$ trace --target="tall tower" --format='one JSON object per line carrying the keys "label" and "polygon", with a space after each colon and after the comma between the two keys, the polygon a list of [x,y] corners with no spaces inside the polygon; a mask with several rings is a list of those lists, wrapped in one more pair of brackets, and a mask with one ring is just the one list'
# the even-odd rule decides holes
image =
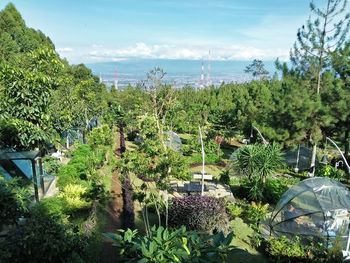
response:
{"label": "tall tower", "polygon": [[103,83],[103,80],[100,72],[99,79],[99,83]]}
{"label": "tall tower", "polygon": [[118,89],[118,72],[116,67],[115,72],[114,85],[115,89]]}
{"label": "tall tower", "polygon": [[199,87],[201,88],[204,88],[204,83],[205,85],[204,80],[204,63],[202,59],[201,68],[201,76],[200,81],[199,85],[200,83]]}
{"label": "tall tower", "polygon": [[208,60],[208,64],[207,79],[207,85],[205,86],[210,86],[212,84],[211,81],[211,75],[210,77],[211,71],[211,52],[209,49]]}

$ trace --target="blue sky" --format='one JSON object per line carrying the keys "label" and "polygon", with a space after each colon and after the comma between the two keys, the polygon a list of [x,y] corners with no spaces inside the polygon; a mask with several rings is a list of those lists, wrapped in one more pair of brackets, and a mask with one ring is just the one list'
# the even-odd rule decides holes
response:
{"label": "blue sky", "polygon": [[[160,0],[14,0],[13,2],[24,18],[28,26],[41,30],[52,39],[58,52],[72,63],[102,61],[115,61],[128,58],[160,58],[183,59],[201,59],[207,57],[210,49],[212,59],[243,60],[250,60],[257,58],[268,60],[277,58],[287,59],[289,51],[295,41],[297,29],[306,21],[309,15],[309,5],[307,0]],[[8,1],[0,0],[0,9],[6,5]]]}

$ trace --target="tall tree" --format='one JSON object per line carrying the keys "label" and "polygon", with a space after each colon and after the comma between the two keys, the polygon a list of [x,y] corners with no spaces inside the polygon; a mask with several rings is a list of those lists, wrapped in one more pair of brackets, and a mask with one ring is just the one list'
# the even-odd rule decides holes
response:
{"label": "tall tree", "polygon": [[262,60],[254,59],[252,63],[248,65],[244,71],[246,73],[251,73],[254,78],[260,79],[264,79],[268,77],[269,73],[265,68],[265,66]]}
{"label": "tall tree", "polygon": [[[316,101],[321,99],[320,95],[322,74],[329,64],[331,52],[341,47],[344,43],[348,34],[350,23],[350,13],[344,15],[347,5],[347,0],[327,0],[325,8],[317,7],[312,1],[310,4],[311,13],[315,16],[309,18],[306,24],[299,29],[297,35],[297,40],[290,54],[291,60],[293,64],[300,74],[311,80],[310,85],[315,90],[315,99]],[[323,118],[319,116],[320,112],[313,112],[315,120],[310,126],[310,140],[313,146],[313,152],[310,165],[310,176],[314,176],[316,156],[316,150],[317,144],[320,138],[319,134],[323,125],[319,120]]]}
{"label": "tall tree", "polygon": [[350,41],[348,41],[343,48],[336,50],[332,55],[332,66],[334,70],[332,77],[328,77],[326,80],[332,83],[330,91],[322,95],[323,99],[322,99],[331,109],[331,113],[334,117],[335,121],[332,126],[332,134],[327,134],[330,136],[343,135],[343,142],[344,146],[345,156],[348,156],[349,152],[350,122],[350,114],[348,110],[348,103],[350,99]]}
{"label": "tall tree", "polygon": [[0,127],[1,132],[11,130],[14,134],[13,145],[5,145],[20,149],[32,149],[40,146],[49,139],[51,125],[50,120],[49,106],[52,89],[56,86],[55,79],[49,76],[46,71],[46,64],[51,65],[50,72],[54,73],[58,71],[61,65],[57,55],[52,49],[40,49],[25,56],[29,57],[23,61],[21,67],[4,64],[0,64],[0,82],[4,87],[2,99],[0,103],[0,119],[5,126]]}
{"label": "tall tree", "polygon": [[321,74],[326,69],[330,62],[331,52],[341,47],[346,40],[350,26],[350,13],[342,14],[345,12],[347,5],[347,0],[326,0],[326,8],[319,8],[312,1],[310,4],[310,9],[315,18],[311,17],[308,20],[297,32],[297,40],[294,45],[294,47],[291,51],[290,55],[292,63],[300,70],[300,72],[314,79],[316,85],[315,89],[317,94],[320,94],[321,82]]}

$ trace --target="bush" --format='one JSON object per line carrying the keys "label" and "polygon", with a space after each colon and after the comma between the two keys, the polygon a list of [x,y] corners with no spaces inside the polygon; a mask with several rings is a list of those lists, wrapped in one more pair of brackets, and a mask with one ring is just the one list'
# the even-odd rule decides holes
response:
{"label": "bush", "polygon": [[219,176],[221,177],[219,179],[220,183],[228,185],[230,184],[230,179],[229,170],[224,170],[226,171],[221,172]]}
{"label": "bush", "polygon": [[[187,144],[183,145],[182,150],[183,150],[183,154],[189,156],[191,155],[191,162],[194,163],[202,163],[201,145],[200,141],[198,137],[199,136],[190,136],[192,137],[188,140]],[[213,140],[204,140],[204,142],[205,160],[207,164],[213,164],[218,163],[221,161],[224,154],[222,150],[220,149],[218,144]]]}
{"label": "bush", "polygon": [[89,176],[93,173],[95,165],[96,165],[96,161],[93,150],[92,150],[91,146],[87,145],[78,145],[77,149],[72,153],[72,158],[68,164],[60,168],[57,174],[58,178],[58,186],[62,189],[69,184],[81,184],[87,186],[88,183],[86,182],[89,178]]}
{"label": "bush", "polygon": [[263,191],[265,182],[267,178],[275,173],[279,169],[283,167],[283,160],[281,148],[278,144],[262,145],[257,145],[248,145],[241,148],[233,153],[233,157],[232,166],[233,170],[237,175],[241,175],[247,178],[249,182],[249,199],[256,201],[261,201],[263,197]]}
{"label": "bush", "polygon": [[270,238],[266,243],[266,250],[265,250],[268,255],[270,260],[273,262],[283,263],[296,262],[332,263],[343,262],[342,257],[341,248],[337,246],[329,249],[322,243],[313,241],[305,242],[307,241],[302,241],[299,237],[289,238],[282,236],[277,238]]}
{"label": "bush", "polygon": [[[205,163],[208,164],[216,164],[221,162],[221,157],[215,154],[210,154],[210,153],[205,155]],[[190,156],[190,162],[195,164],[198,163],[202,163],[202,154],[200,153],[194,153],[194,154]]]}
{"label": "bush", "polygon": [[223,200],[208,196],[188,196],[186,197],[178,198],[176,197],[172,199],[169,209],[169,226],[176,227],[185,226],[191,230],[196,230],[202,232],[211,233],[215,231],[227,231],[228,223],[229,220],[225,204]]}
{"label": "bush", "polygon": [[30,202],[30,193],[28,189],[24,187],[22,187],[20,181],[15,179],[11,181],[6,181],[0,177],[0,230],[3,225],[15,224],[18,218],[22,215],[27,212]]}
{"label": "bush", "polygon": [[267,244],[266,251],[271,258],[276,262],[298,262],[305,261],[307,257],[307,251],[305,246],[301,243],[299,238],[297,237],[293,240],[290,239],[284,236],[277,238],[272,238],[268,240]]}
{"label": "bush", "polygon": [[345,178],[345,172],[342,170],[327,164],[328,165],[321,166],[321,168],[316,170],[316,176],[324,177],[328,177],[336,180],[340,180],[344,178]]}
{"label": "bush", "polygon": [[52,175],[56,175],[59,169],[62,165],[57,158],[51,157],[52,156],[47,156],[43,158],[43,167],[44,169],[47,173]]}
{"label": "bush", "polygon": [[253,183],[245,177],[240,180],[239,188],[238,186],[238,191],[236,190],[234,194],[241,198],[243,198],[254,201],[258,200],[266,203],[275,204],[279,201],[281,197],[290,187],[294,185],[299,181],[298,179],[281,177],[275,178],[268,178],[265,184],[259,183]]}
{"label": "bush", "polygon": [[81,257],[85,249],[87,242],[86,238],[75,233],[64,221],[59,215],[48,215],[43,208],[35,211],[25,224],[20,226],[8,234],[6,240],[0,241],[0,245],[2,248],[0,252],[0,262],[25,263],[42,263],[46,262],[55,263],[75,262],[78,263],[82,262]]}
{"label": "bush", "polygon": [[298,179],[290,178],[286,178],[280,177],[275,179],[271,178],[267,179],[265,184],[264,186],[263,195],[263,201],[271,204],[276,204],[280,199],[283,194],[292,186],[296,184],[299,180]]}
{"label": "bush", "polygon": [[227,209],[229,213],[233,220],[234,219],[237,217],[240,217],[242,215],[243,211],[243,210],[242,206],[236,203],[230,203],[227,205]]}
{"label": "bush", "polygon": [[87,188],[83,186],[76,184],[67,184],[63,189],[59,196],[63,199],[66,205],[65,210],[69,213],[73,213],[79,210],[86,209],[87,209],[91,206],[91,202],[86,201],[83,197],[83,195],[87,193]]}
{"label": "bush", "polygon": [[62,218],[66,215],[67,211],[66,209],[67,205],[66,201],[60,196],[55,196],[53,197],[48,197],[41,200],[40,203],[36,204],[33,208],[34,213],[44,213],[50,216],[52,215],[61,216],[62,216]]}
{"label": "bush", "polygon": [[99,182],[95,179],[92,179],[90,185],[82,196],[85,199],[90,202],[91,201],[97,201],[101,204],[102,204],[106,203],[109,199],[110,198],[110,194],[109,191],[106,191],[105,186],[103,183]]}
{"label": "bush", "polygon": [[108,125],[102,125],[101,127],[97,127],[92,129],[93,130],[89,133],[88,140],[89,144],[96,146],[97,145],[111,145],[112,143],[112,132]]}
{"label": "bush", "polygon": [[81,173],[79,173],[77,168],[75,165],[71,165],[67,164],[66,166],[62,166],[59,171],[57,175],[58,176],[58,180],[57,183],[59,188],[62,189],[66,186],[70,184],[81,184],[86,185],[87,183],[85,180],[85,184],[83,178],[81,178]]}
{"label": "bush", "polygon": [[221,233],[208,237],[199,235],[195,232],[187,231],[185,227],[171,230],[160,227],[153,227],[149,236],[140,236],[136,230],[130,230],[122,231],[121,234],[107,234],[107,236],[115,242],[122,256],[122,262],[144,262],[157,263],[180,262],[226,262],[228,253],[232,248],[231,243],[234,235],[231,233],[226,237]]}
{"label": "bush", "polygon": [[251,204],[247,206],[247,208],[245,212],[245,217],[248,224],[254,228],[252,229],[258,230],[258,227],[261,221],[265,219],[267,215],[269,206],[268,204],[262,204],[261,202],[255,203],[257,202],[252,202]]}

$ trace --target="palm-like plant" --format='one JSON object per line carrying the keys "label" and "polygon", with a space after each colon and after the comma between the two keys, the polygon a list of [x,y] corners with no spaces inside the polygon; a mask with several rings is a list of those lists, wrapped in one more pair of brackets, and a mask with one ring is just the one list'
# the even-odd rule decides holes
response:
{"label": "palm-like plant", "polygon": [[250,192],[252,199],[260,199],[262,192],[262,188],[264,184],[267,177],[273,174],[280,168],[283,166],[283,157],[282,153],[281,148],[278,144],[262,145],[255,144],[257,145],[248,145],[241,148],[235,152],[233,156],[232,167],[236,174],[246,176],[248,179],[251,186]]}

